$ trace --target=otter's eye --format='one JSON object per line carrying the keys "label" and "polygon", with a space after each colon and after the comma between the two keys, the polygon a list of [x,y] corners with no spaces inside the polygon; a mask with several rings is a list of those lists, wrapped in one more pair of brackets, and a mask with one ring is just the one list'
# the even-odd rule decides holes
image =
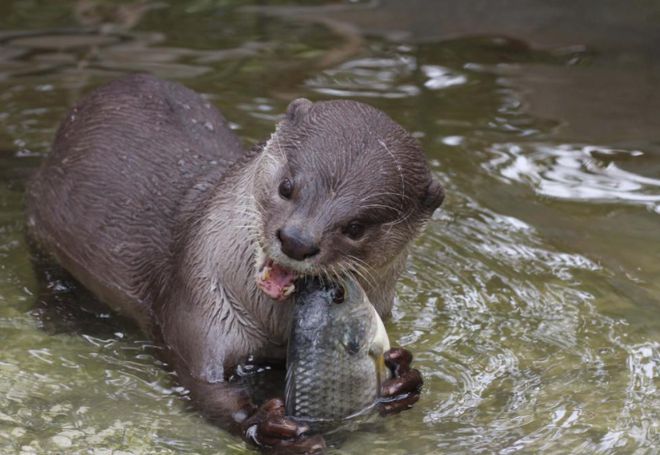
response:
{"label": "otter's eye", "polygon": [[333,303],[338,304],[340,304],[344,302],[345,296],[345,291],[343,287],[339,286],[334,290],[333,295]]}
{"label": "otter's eye", "polygon": [[278,189],[279,194],[282,198],[286,199],[290,199],[293,192],[293,183],[290,179],[286,178],[284,178],[280,183]]}
{"label": "otter's eye", "polygon": [[359,239],[364,233],[365,229],[364,225],[356,221],[352,221],[343,229],[343,233],[353,240]]}

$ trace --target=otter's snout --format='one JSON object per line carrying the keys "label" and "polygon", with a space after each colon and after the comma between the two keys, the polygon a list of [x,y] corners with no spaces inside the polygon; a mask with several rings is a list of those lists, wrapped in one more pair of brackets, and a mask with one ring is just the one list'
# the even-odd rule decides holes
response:
{"label": "otter's snout", "polygon": [[284,254],[293,259],[301,261],[314,256],[320,252],[320,249],[313,238],[304,233],[303,230],[296,226],[285,226],[276,232],[277,237],[280,241],[282,250]]}

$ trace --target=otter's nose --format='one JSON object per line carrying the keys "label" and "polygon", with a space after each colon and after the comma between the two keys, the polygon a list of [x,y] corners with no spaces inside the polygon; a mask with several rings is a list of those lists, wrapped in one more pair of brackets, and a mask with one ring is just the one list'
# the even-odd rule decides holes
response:
{"label": "otter's nose", "polygon": [[276,232],[277,236],[281,243],[282,251],[291,258],[297,260],[303,260],[318,254],[320,250],[313,239],[309,238],[301,229],[295,226],[286,226]]}

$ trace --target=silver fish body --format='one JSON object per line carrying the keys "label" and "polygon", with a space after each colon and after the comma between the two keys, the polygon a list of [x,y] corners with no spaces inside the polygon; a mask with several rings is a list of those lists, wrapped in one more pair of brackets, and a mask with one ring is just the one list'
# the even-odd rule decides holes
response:
{"label": "silver fish body", "polygon": [[374,404],[378,396],[381,382],[389,377],[389,370],[384,366],[383,355],[389,348],[389,341],[382,321],[360,286],[354,280],[339,284],[307,279],[303,284],[296,284],[296,295],[287,355],[287,370],[285,399],[287,415],[311,424],[318,423],[312,427],[320,428],[321,422],[337,422],[360,413]]}

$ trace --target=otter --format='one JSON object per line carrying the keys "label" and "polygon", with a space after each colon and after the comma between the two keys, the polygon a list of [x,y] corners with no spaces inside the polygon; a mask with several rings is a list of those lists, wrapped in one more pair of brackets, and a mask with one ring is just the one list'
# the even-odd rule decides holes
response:
{"label": "otter", "polygon": [[[49,155],[29,183],[26,193],[27,230],[30,241],[111,308],[135,320],[143,331],[166,348],[167,360],[203,414],[260,445],[311,448],[323,445],[318,436],[307,436],[306,428],[284,417],[282,401],[276,398],[256,407],[244,389],[228,380],[237,365],[249,358],[282,359],[285,355],[295,278],[309,274],[336,278],[349,274],[356,277],[381,316],[388,317],[395,297],[395,283],[403,271],[410,244],[443,200],[443,188],[432,175],[417,141],[384,113],[366,104],[345,100],[314,102],[302,98],[292,101],[271,137],[246,152],[220,112],[201,96],[179,84],[140,74],[125,76],[95,90],[73,107],[58,129]],[[394,413],[411,406],[418,399],[422,381],[419,371],[410,368],[411,354],[397,347],[385,356],[396,377],[383,384],[383,394],[390,397],[382,411]]]}

